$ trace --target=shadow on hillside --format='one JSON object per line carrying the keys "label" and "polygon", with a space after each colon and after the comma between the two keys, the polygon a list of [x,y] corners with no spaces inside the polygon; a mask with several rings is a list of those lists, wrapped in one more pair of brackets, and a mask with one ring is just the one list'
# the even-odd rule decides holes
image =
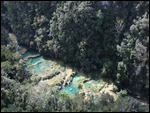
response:
{"label": "shadow on hillside", "polygon": [[43,58],[46,60],[51,60],[57,62],[57,64],[61,65],[63,67],[67,67],[73,69],[73,71],[75,71],[77,73],[82,73],[82,76],[88,77],[92,79],[90,80],[95,80],[96,81],[101,79],[105,82],[109,84],[113,83],[113,82],[110,78],[104,77],[102,76],[100,72],[96,71],[98,72],[92,72],[88,73],[84,71],[79,67],[77,67],[70,63],[65,63],[59,59],[54,58],[47,56],[44,55]]}

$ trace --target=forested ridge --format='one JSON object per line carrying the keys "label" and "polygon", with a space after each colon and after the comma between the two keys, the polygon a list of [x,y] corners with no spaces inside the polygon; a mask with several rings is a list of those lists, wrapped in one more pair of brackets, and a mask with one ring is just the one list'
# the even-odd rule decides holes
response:
{"label": "forested ridge", "polygon": [[[101,112],[114,111],[120,112],[129,111],[150,111],[147,105],[140,103],[143,101],[149,104],[149,1],[1,1],[1,111],[29,111],[33,112],[48,111],[73,111],[82,112],[97,111]],[[61,61],[62,65],[68,65],[76,70],[80,70],[86,74],[94,73],[90,76],[95,77],[95,73],[99,73],[99,75],[107,79],[111,79],[116,86],[116,92],[120,92],[119,97],[115,102],[110,95],[103,95],[103,99],[95,96],[90,101],[81,100],[84,95],[78,94],[74,97],[70,97],[65,94],[59,94],[59,88],[57,86],[39,86],[42,90],[37,94],[34,93],[35,86],[40,80],[33,81],[29,78],[33,75],[25,70],[26,64],[22,57],[16,49],[17,44],[10,40],[8,33],[12,33],[16,35],[18,44],[23,45],[31,49],[37,50],[41,55],[45,55],[46,57]],[[57,98],[61,96],[61,99]]]}

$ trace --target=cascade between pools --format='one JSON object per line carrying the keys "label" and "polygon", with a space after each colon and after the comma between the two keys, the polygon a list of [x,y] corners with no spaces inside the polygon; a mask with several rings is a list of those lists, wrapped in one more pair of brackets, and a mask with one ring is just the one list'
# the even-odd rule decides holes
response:
{"label": "cascade between pools", "polygon": [[20,45],[18,45],[18,50],[19,50],[21,54],[23,59],[25,60],[28,65],[29,66],[25,69],[31,72],[33,76],[36,75],[48,72],[50,69],[49,61],[48,63],[37,51],[29,49],[28,51],[25,47],[24,47]]}
{"label": "cascade between pools", "polygon": [[[68,83],[64,85],[63,84],[65,81],[67,77],[68,80],[68,75],[61,75],[61,74],[53,76],[52,78],[44,79],[43,78],[47,76],[48,76],[48,74],[53,72],[53,69],[54,67],[56,71],[57,69],[56,70],[57,64],[57,62],[53,61],[49,58],[45,58],[45,57],[40,55],[38,52],[38,51],[30,49],[26,49],[24,46],[18,45],[18,50],[20,54],[21,54],[23,59],[25,60],[27,65],[26,70],[32,73],[32,76],[38,76],[42,77],[42,78],[39,83],[45,83],[49,85],[55,84],[56,82],[60,82],[61,79],[64,82],[59,86],[61,86],[60,91],[63,92],[67,93],[70,97],[71,96],[79,92],[79,93],[83,93],[87,95],[92,96],[93,94],[100,95],[98,94],[102,93],[102,88],[103,88],[109,85],[104,82],[105,81],[100,82],[99,80],[94,80],[94,79],[90,77],[90,78],[83,76],[82,76],[78,73],[73,76],[72,75],[72,80]],[[65,70],[66,72],[68,71],[66,70]],[[53,67],[52,65],[53,63]],[[59,71],[59,68],[58,69]]]}
{"label": "cascade between pools", "polygon": [[[85,76],[84,74],[79,72],[76,75],[75,73],[72,77],[71,75],[70,72],[72,73],[72,69],[60,66],[56,61],[53,61],[49,58],[42,56],[36,51],[31,49],[27,49],[25,46],[19,45],[18,45],[15,34],[9,33],[9,36],[12,41],[16,43],[17,47],[16,47],[19,52],[22,56],[22,57],[26,62],[27,66],[28,65],[25,70],[26,71],[28,71],[32,73],[32,77],[37,76],[41,77],[42,79],[38,82],[41,83],[45,83],[49,85],[52,85],[56,83],[60,85],[61,86],[60,91],[60,92],[64,92],[71,96],[79,92],[80,93],[84,93],[86,97],[94,95],[100,95],[100,93],[108,93],[114,97],[115,100],[116,98],[116,94],[114,94],[111,90],[113,89],[114,85],[113,83],[108,85],[108,83],[103,81],[103,79],[98,79],[94,80],[92,79],[94,78]],[[46,77],[54,71],[54,67],[56,71],[57,70],[61,71],[63,70],[60,68],[65,68],[65,73],[61,73],[52,77],[53,78],[48,78]],[[70,76],[73,78],[72,79],[68,84],[68,80]],[[46,79],[43,80],[44,76]],[[63,81],[63,83],[60,82]],[[65,86],[64,84],[65,82]]]}
{"label": "cascade between pools", "polygon": [[[28,51],[24,46],[18,45],[18,49],[19,53],[23,56],[22,57],[26,62],[27,65],[28,63],[28,68],[27,66],[26,70],[31,72],[32,74],[32,76],[43,74],[44,74],[50,71],[51,70],[51,66],[49,62],[49,59],[44,59],[43,56],[39,55],[37,51],[29,49]],[[81,75],[77,75],[76,77],[76,74],[73,78],[72,82],[68,85],[67,86],[63,86],[61,89],[62,92],[65,92],[69,94],[70,95],[75,94],[80,91],[79,90],[79,89],[75,83],[76,79],[77,78]],[[47,81],[49,80],[45,80],[43,81]],[[42,79],[41,81],[43,82]]]}

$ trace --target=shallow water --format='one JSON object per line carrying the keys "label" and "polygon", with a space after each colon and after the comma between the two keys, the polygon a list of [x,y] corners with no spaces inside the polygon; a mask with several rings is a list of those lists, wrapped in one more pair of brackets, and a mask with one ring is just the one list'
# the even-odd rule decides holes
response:
{"label": "shallow water", "polygon": [[[38,74],[42,74],[43,72],[43,74],[49,71],[50,71],[50,64],[46,61],[50,61],[48,59],[46,60],[42,58],[44,57],[41,56],[37,56],[39,57],[32,57],[27,59],[26,62],[28,64],[29,64],[28,68],[25,69],[29,71],[34,75]],[[38,52],[34,50],[30,50],[32,49],[28,50],[23,54],[22,55],[23,58],[28,57],[26,56],[34,55],[38,54]],[[21,49],[26,48],[24,47],[20,45],[19,44],[19,49]],[[37,63],[36,65],[34,64]],[[42,62],[39,62],[40,61]]]}
{"label": "shallow water", "polygon": [[42,60],[42,57],[40,55],[39,57],[31,58],[30,58],[25,62],[33,64],[38,62]]}
{"label": "shallow water", "polygon": [[43,63],[41,62],[39,63],[38,63],[35,65],[30,67],[29,69],[33,75],[39,74],[43,73],[41,69],[39,68],[41,68]]}
{"label": "shallow water", "polygon": [[99,82],[95,80],[93,80],[92,83],[96,85],[100,83]]}
{"label": "shallow water", "polygon": [[[50,66],[50,62],[47,62],[51,60],[50,58],[46,57],[39,56],[37,57],[28,58],[26,61],[27,64],[29,64],[29,67],[27,68],[25,68],[33,74],[33,75],[44,74],[49,71],[50,71],[51,67]],[[78,87],[78,80],[80,79],[77,79],[81,76],[78,74],[76,74],[73,78],[72,83],[71,81],[70,85],[68,85],[62,88],[61,91],[66,93],[70,96],[75,94],[79,92],[81,90]],[[24,58],[28,56],[38,54],[38,52],[34,50],[28,50],[23,54],[22,55],[23,59]],[[96,81],[96,77],[95,79],[94,77],[95,80],[92,81],[92,83],[87,82],[89,81],[85,82],[84,81],[84,85],[89,88],[93,85],[92,84],[98,85],[97,84],[100,82]],[[20,49],[22,49],[25,47],[20,46],[19,50]],[[34,64],[37,63],[36,65]],[[42,62],[39,62],[40,61]]]}
{"label": "shallow water", "polygon": [[89,81],[84,82],[84,85],[88,88],[93,87],[91,86],[96,85],[96,86],[100,83],[98,81],[92,80],[93,81],[89,83]]}
{"label": "shallow water", "polygon": [[32,58],[30,58],[26,60],[26,63],[31,63],[32,62]]}
{"label": "shallow water", "polygon": [[[43,74],[49,71],[51,70],[49,69],[51,69],[49,65],[44,62],[40,62],[35,65],[31,65],[29,68],[28,66],[28,69],[33,75],[39,74]],[[34,58],[33,57],[33,59],[34,59]]]}
{"label": "shallow water", "polygon": [[[62,88],[61,91],[66,93],[70,96],[79,92],[79,90],[80,90],[76,84],[76,79],[81,76],[78,74],[74,76],[73,79],[73,80],[70,85],[66,85],[68,86]],[[72,89],[72,90],[71,91],[71,89]]]}
{"label": "shallow water", "polygon": [[91,84],[87,82],[84,82],[84,85],[89,88],[90,86],[91,88]]}

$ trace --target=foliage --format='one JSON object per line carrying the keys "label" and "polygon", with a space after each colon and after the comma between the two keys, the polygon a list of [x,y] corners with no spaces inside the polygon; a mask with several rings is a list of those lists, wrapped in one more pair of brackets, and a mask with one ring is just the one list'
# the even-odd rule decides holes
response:
{"label": "foliage", "polygon": [[[141,91],[146,94],[147,94],[150,92],[148,91],[149,87],[149,64],[149,33],[148,35],[149,27],[149,18],[148,13],[146,8],[142,13],[143,14],[141,17],[137,16],[137,17],[138,18],[133,20],[133,24],[130,27],[130,28],[129,32],[124,33],[125,37],[122,41],[120,45],[117,45],[117,49],[120,57],[122,58],[120,62],[118,62],[118,66],[117,71],[118,69],[117,78],[117,83],[125,87],[128,87],[131,91],[131,89],[135,91]],[[142,9],[142,5],[147,4],[149,4],[146,2],[141,2],[136,6],[138,13],[142,10],[138,9],[140,6]]]}
{"label": "foliage", "polygon": [[[149,111],[148,107],[137,100],[127,95],[131,93],[142,97],[146,97],[149,101],[149,1],[33,1],[1,1],[1,22],[2,26],[1,33],[1,96],[1,111],[4,112],[8,111],[17,112],[40,112],[47,111],[51,112],[55,111],[59,112],[61,111],[66,112],[70,111],[85,112],[97,111],[104,112],[112,111],[119,112],[130,112]],[[113,79],[117,86],[112,89],[116,92],[120,90],[118,99],[115,102],[112,97],[107,94],[99,96],[94,95],[90,97],[90,100],[84,100],[85,95],[80,94],[70,97],[64,93],[59,94],[60,83],[56,83],[53,87],[39,85],[40,77],[33,80],[29,79],[30,73],[26,72],[25,69],[26,65],[20,54],[16,50],[16,44],[10,41],[8,37],[8,32],[13,32],[17,37],[18,44],[23,44],[30,48],[36,49],[42,54],[52,58],[61,60],[63,65],[68,64],[88,74],[88,73],[99,72],[101,76]],[[60,74],[60,71],[57,69],[42,79],[49,79],[56,75]],[[69,77],[67,82],[71,81],[73,77]],[[59,68],[64,72],[66,68]],[[83,88],[80,84],[78,88]]]}
{"label": "foliage", "polygon": [[[25,70],[24,70],[26,65],[24,61],[22,60],[20,55],[13,52],[9,50],[9,48],[3,45],[2,47],[1,45],[1,75],[4,76],[8,77],[12,79],[18,80],[19,81],[23,81],[23,79],[27,76],[29,75],[25,74]],[[23,76],[24,74],[24,78]]]}

